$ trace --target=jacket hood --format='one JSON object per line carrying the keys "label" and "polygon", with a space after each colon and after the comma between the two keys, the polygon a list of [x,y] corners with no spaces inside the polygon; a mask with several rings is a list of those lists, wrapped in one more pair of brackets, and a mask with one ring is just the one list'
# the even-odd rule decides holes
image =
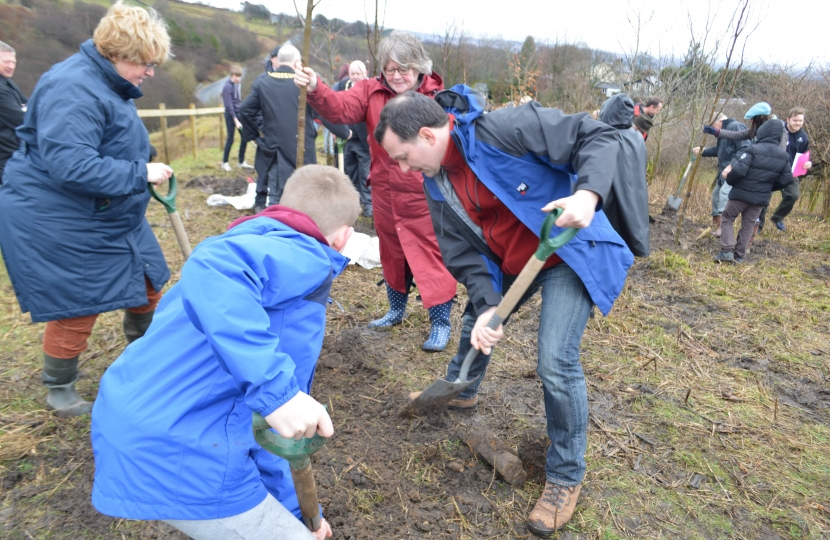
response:
{"label": "jacket hood", "polygon": [[758,143],[766,142],[778,145],[781,140],[785,129],[782,121],[778,120],[770,120],[761,125],[756,134]]}
{"label": "jacket hood", "polygon": [[613,96],[604,102],[601,108],[599,116],[599,120],[617,129],[627,129],[632,126],[634,119],[634,104],[630,97],[625,94],[620,93]]}
{"label": "jacket hood", "polygon": [[256,218],[265,217],[275,220],[293,229],[298,232],[314,238],[327,247],[329,244],[317,225],[309,216],[297,210],[287,207],[279,205],[273,205],[259,213],[251,216],[244,216],[232,222],[228,227],[229,230],[241,224]]}
{"label": "jacket hood", "polygon": [[118,74],[112,63],[100,54],[94,44],[92,38],[81,44],[80,51],[90,59],[102,72],[113,90],[121,97],[125,100],[132,99],[137,99],[143,96],[141,90]]}

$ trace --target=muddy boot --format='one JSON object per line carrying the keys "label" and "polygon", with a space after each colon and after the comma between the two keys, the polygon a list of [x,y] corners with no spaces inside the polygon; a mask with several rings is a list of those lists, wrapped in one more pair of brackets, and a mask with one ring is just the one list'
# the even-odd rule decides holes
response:
{"label": "muddy boot", "polygon": [[405,310],[408,298],[408,294],[396,291],[386,284],[387,295],[390,305],[390,309],[382,318],[371,321],[368,325],[369,328],[385,328],[401,324],[405,314]]}
{"label": "muddy boot", "polygon": [[527,527],[529,531],[537,537],[548,538],[557,530],[563,527],[572,517],[581,489],[581,484],[570,487],[558,485],[548,481],[542,494],[528,517]]}
{"label": "muddy boot", "polygon": [[125,336],[129,344],[144,336],[152,321],[154,313],[154,310],[147,313],[141,314],[134,313],[125,309],[122,325]]}
{"label": "muddy boot", "polygon": [[713,216],[713,227],[717,230],[715,230],[714,234],[716,237],[720,237],[722,229],[721,228],[721,222],[722,216]]}
{"label": "muddy boot", "polygon": [[449,340],[451,327],[450,324],[450,314],[452,306],[452,299],[446,303],[428,308],[431,324],[430,333],[428,338],[422,345],[422,350],[435,352],[442,351],[445,349]]}
{"label": "muddy boot", "polygon": [[78,377],[78,355],[70,359],[60,359],[52,357],[44,353],[44,365],[42,373],[42,382],[48,388],[47,403],[47,409],[56,411],[57,416],[65,418],[91,413],[93,403],[85,401],[77,392],[74,387],[76,381]]}

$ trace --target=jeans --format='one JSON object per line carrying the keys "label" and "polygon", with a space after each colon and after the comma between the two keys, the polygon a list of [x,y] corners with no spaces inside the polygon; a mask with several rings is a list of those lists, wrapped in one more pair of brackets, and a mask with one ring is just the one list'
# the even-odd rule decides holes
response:
{"label": "jeans", "polygon": [[[548,481],[565,486],[573,486],[582,483],[586,467],[584,457],[587,446],[588,403],[586,386],[579,356],[582,337],[593,306],[593,302],[581,280],[572,269],[563,262],[541,272],[530,287],[541,286],[542,303],[538,339],[538,354],[537,373],[542,381],[547,423],[547,433],[551,442],[546,459],[546,476]],[[457,380],[464,357],[470,348],[470,335],[476,318],[468,303],[462,319],[463,323],[458,352],[448,366],[447,381]],[[467,380],[484,376],[491,356],[479,353],[473,360]],[[481,382],[480,378],[460,395],[460,400],[475,396]]]}
{"label": "jeans", "polygon": [[720,175],[720,170],[717,175],[718,180],[712,194],[712,216],[720,216],[722,215],[728,201],[728,196],[731,191],[732,187],[723,180]]}
{"label": "jeans", "polygon": [[[227,130],[227,138],[225,143],[222,162],[227,164],[230,152],[234,139],[236,127],[232,116],[226,112],[224,116]],[[244,138],[241,130],[239,130],[240,136],[240,141],[238,157],[238,163],[244,163],[247,143]]]}

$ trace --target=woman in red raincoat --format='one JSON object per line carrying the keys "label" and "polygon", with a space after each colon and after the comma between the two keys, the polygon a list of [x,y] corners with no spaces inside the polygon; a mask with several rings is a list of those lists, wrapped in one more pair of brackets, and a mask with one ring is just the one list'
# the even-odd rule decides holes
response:
{"label": "woman in red raincoat", "polygon": [[379,44],[378,62],[383,68],[381,76],[356,82],[349,91],[336,92],[321,82],[311,68],[296,69],[295,81],[298,86],[308,86],[308,103],[321,115],[331,122],[351,124],[365,122],[368,130],[371,159],[370,178],[372,192],[375,226],[379,237],[381,260],[390,308],[384,317],[370,322],[369,327],[386,327],[400,324],[404,315],[410,283],[414,275],[424,305],[429,311],[431,326],[430,336],[423,346],[424,350],[440,351],[446,347],[450,332],[449,316],[453,298],[456,293],[456,280],[445,270],[422,187],[423,179],[421,173],[403,173],[398,165],[377,143],[372,135],[384,105],[397,95],[412,90],[431,97],[444,88],[442,79],[431,70],[432,62],[418,39],[407,33],[394,31]]}

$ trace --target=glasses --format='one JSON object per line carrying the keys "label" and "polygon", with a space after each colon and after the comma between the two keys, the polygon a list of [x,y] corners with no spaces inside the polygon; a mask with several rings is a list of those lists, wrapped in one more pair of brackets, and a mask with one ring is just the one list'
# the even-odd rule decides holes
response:
{"label": "glasses", "polygon": [[402,76],[408,73],[413,68],[409,68],[397,67],[399,68],[384,69],[384,74],[388,77],[386,78],[393,77],[397,73]]}
{"label": "glasses", "polygon": [[155,69],[154,68],[159,64],[155,63],[145,63],[144,65],[145,69],[145,73],[150,71]]}

